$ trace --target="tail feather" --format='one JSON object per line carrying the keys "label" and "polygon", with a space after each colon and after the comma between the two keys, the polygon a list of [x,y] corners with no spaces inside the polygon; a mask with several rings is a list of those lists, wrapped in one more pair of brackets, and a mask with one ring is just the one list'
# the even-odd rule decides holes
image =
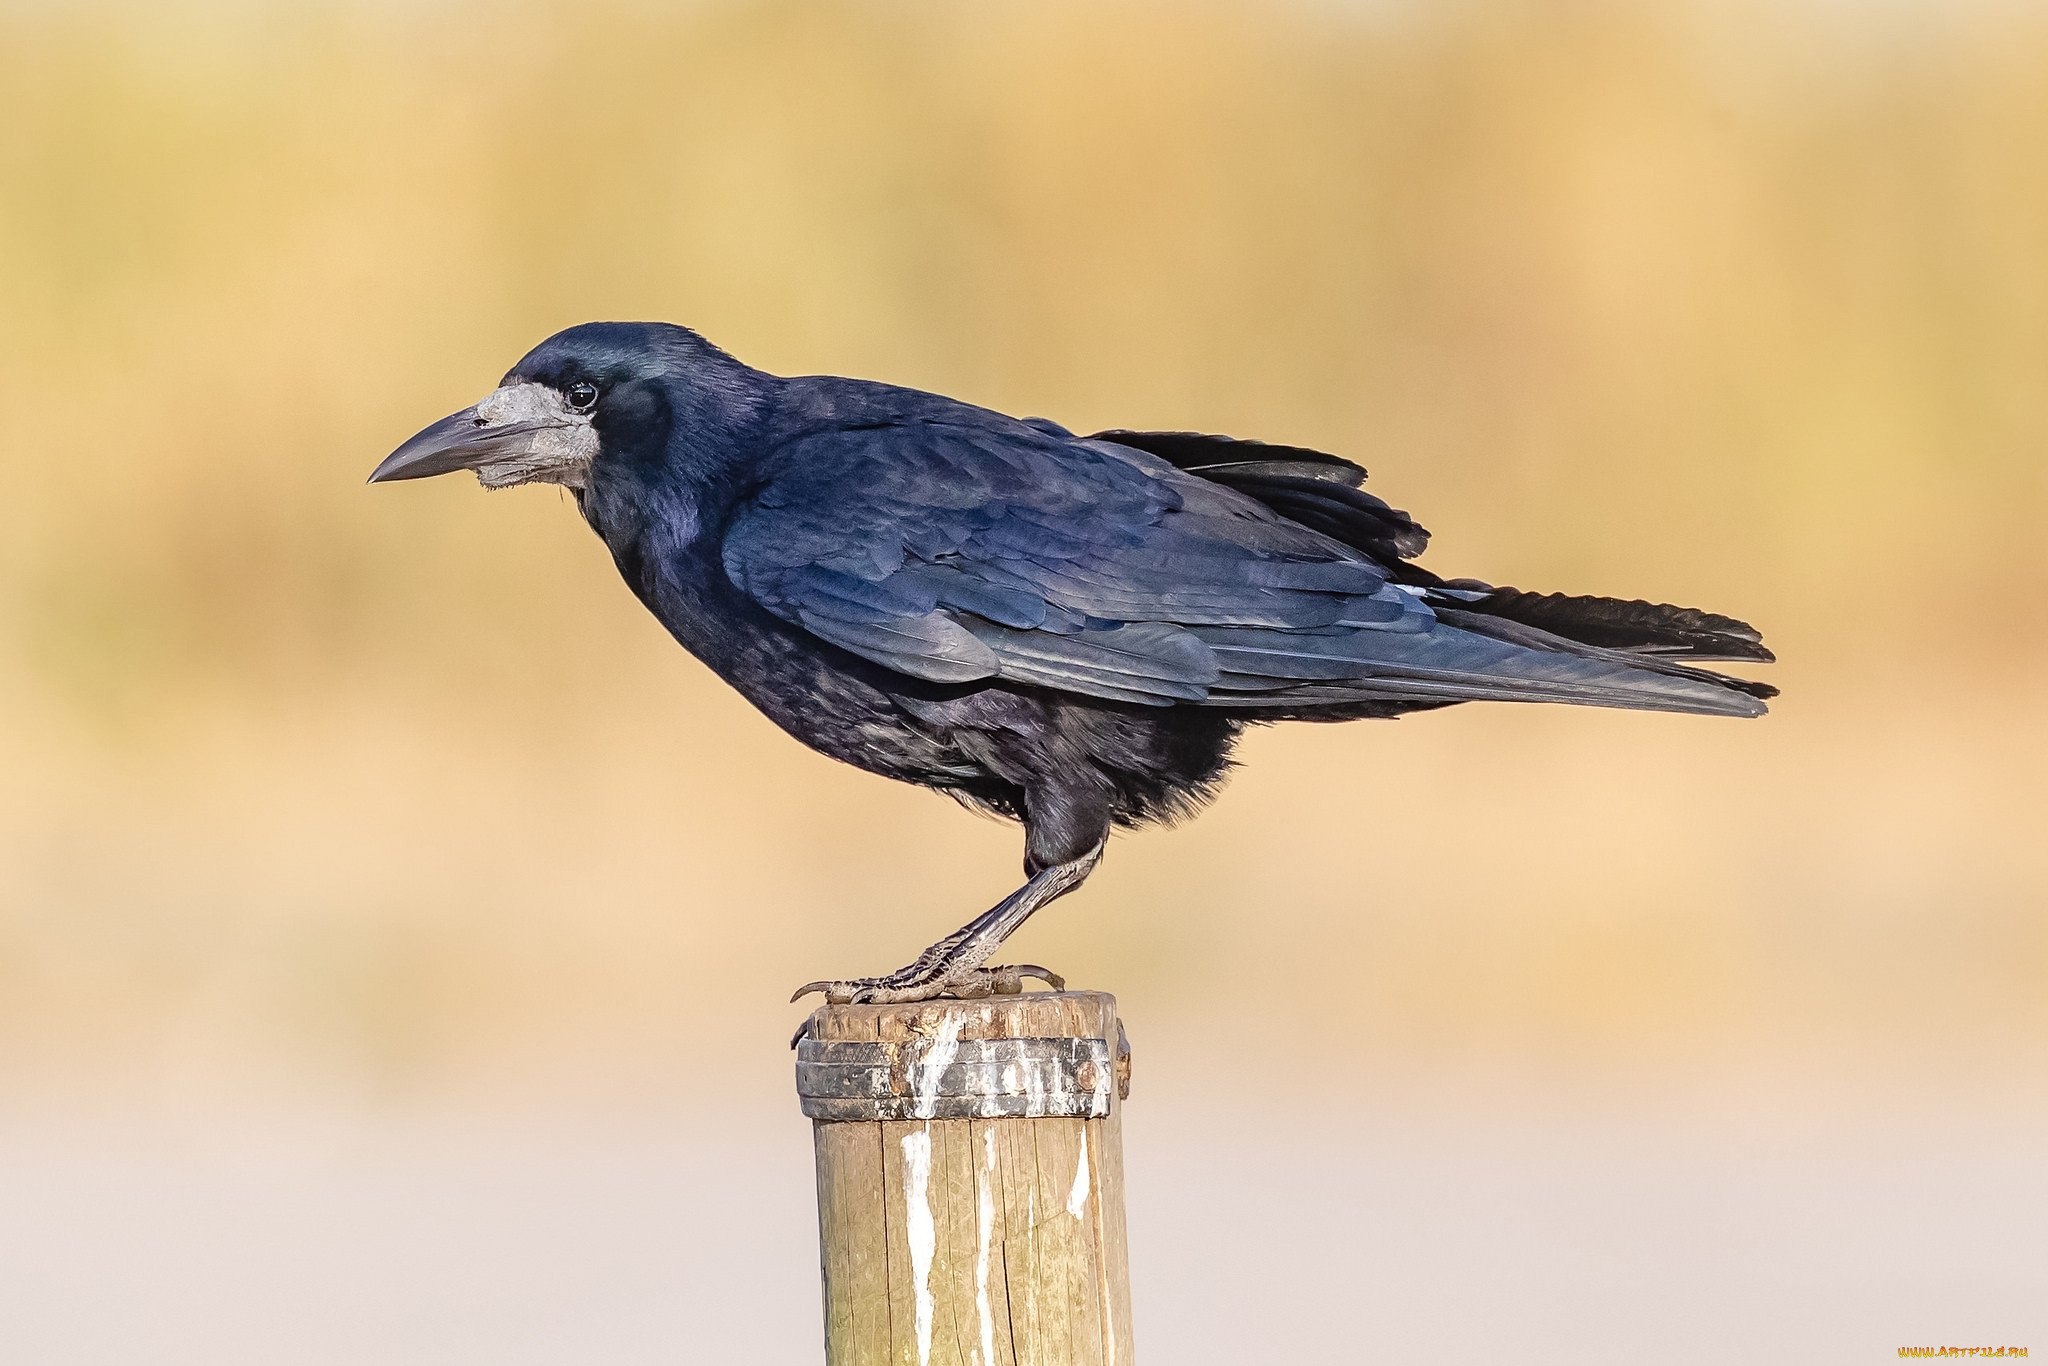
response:
{"label": "tail feather", "polygon": [[[1663,652],[1642,652],[1598,646],[1548,632],[1522,622],[1439,606],[1436,610],[1439,621],[1474,633],[1532,649],[1610,663],[1638,673],[1685,680],[1735,692],[1763,701],[1778,696],[1779,689],[1769,684],[1673,662],[1671,655]],[[1691,655],[1695,659],[1709,656]]]}
{"label": "tail feather", "polygon": [[1451,580],[1430,584],[1424,597],[1434,605],[1450,605],[1472,614],[1518,623],[1553,637],[1619,652],[1687,659],[1771,663],[1775,658],[1756,629],[1737,619],[1691,608],[1604,597],[1530,593],[1512,588],[1498,588],[1473,580]]}
{"label": "tail feather", "polygon": [[1263,711],[1346,705],[1366,701],[1502,701],[1547,702],[1714,715],[1758,716],[1773,688],[1671,662],[1583,645],[1515,624],[1445,609],[1433,630],[1416,633],[1356,630],[1278,632],[1224,627],[1194,628],[1193,633],[1210,646],[1223,670],[1206,704]]}

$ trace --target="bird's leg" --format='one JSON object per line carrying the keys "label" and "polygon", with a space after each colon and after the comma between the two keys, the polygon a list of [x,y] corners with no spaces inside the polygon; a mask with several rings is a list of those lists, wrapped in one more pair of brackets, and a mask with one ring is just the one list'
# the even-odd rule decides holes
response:
{"label": "bird's leg", "polygon": [[1080,857],[1040,867],[1022,887],[964,926],[928,947],[911,964],[878,978],[810,982],[793,995],[792,1001],[814,991],[823,993],[830,1004],[919,1002],[944,996],[971,998],[1020,992],[1025,978],[1038,978],[1060,990],[1064,980],[1038,965],[983,966],[1003,942],[1037,910],[1080,885],[1101,859],[1104,844],[1099,840]]}

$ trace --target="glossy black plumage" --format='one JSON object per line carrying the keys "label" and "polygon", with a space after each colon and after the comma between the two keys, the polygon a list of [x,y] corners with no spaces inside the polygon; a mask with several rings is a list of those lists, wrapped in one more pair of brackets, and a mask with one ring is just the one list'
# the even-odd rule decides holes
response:
{"label": "glossy black plumage", "polygon": [[658,324],[591,324],[552,337],[513,369],[505,383],[594,395],[597,454],[575,477],[578,504],[636,594],[672,634],[786,730],[816,750],[886,776],[923,784],[1025,821],[1028,871],[1090,866],[1111,826],[1186,814],[1215,790],[1241,727],[1255,721],[1388,716],[1470,700],[1543,701],[1738,716],[1760,715],[1770,688],[1697,669],[1686,659],[1769,659],[1755,631],[1731,618],[1637,602],[1535,595],[1434,576],[1411,562],[1429,537],[1413,519],[1365,491],[1360,467],[1321,452],[1197,434],[1112,431],[1081,438],[1044,419],[1018,419],[915,390],[834,377],[777,378],[746,367],[686,330]]}

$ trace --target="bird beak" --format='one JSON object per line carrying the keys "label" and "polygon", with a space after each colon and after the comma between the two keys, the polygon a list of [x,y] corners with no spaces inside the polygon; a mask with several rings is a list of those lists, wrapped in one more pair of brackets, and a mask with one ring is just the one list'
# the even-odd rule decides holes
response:
{"label": "bird beak", "polygon": [[443,418],[420,431],[388,456],[369,477],[370,484],[423,478],[464,470],[476,470],[498,458],[520,455],[530,449],[533,438],[550,424],[525,421],[493,422],[480,414],[481,404]]}

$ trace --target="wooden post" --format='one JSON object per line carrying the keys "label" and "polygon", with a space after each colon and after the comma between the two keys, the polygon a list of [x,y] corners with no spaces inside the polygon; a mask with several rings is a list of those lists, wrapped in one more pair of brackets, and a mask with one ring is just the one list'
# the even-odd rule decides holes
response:
{"label": "wooden post", "polygon": [[814,1014],[798,1047],[797,1078],[804,1113],[813,1118],[827,1366],[1130,1366],[1132,1354],[1119,1108],[1128,1088],[1128,1053],[1112,996],[1090,992],[1058,992],[884,1006],[825,1006]]}

